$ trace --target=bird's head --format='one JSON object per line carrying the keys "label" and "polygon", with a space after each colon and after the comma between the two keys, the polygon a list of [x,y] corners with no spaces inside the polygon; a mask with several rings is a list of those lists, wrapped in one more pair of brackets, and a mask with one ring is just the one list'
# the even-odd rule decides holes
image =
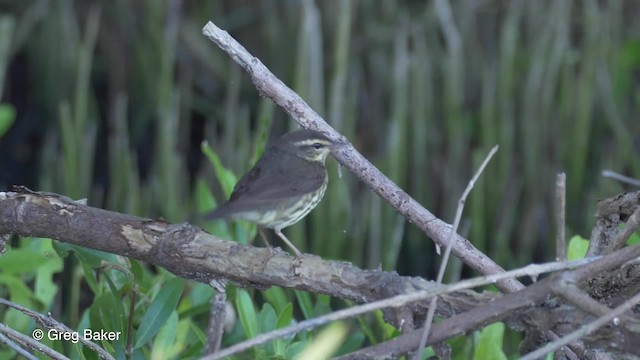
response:
{"label": "bird's head", "polygon": [[324,163],[332,148],[338,144],[319,132],[303,129],[305,130],[299,130],[289,133],[278,139],[276,144],[274,145],[294,154],[299,157],[311,162],[315,162]]}

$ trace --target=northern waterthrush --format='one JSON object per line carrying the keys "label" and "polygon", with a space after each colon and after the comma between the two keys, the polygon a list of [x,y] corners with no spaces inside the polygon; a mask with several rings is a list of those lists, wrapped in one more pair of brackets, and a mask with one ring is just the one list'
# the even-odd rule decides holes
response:
{"label": "northern waterthrush", "polygon": [[283,229],[297,222],[307,215],[321,201],[327,187],[328,177],[325,165],[325,161],[332,148],[338,144],[320,133],[312,130],[298,130],[281,136],[268,148],[250,171],[242,177],[236,185],[228,201],[211,212],[207,213],[204,218],[209,220],[222,218],[248,221],[258,224],[260,235],[269,246],[262,228],[270,228],[300,257],[301,253],[287,238],[282,232]]}

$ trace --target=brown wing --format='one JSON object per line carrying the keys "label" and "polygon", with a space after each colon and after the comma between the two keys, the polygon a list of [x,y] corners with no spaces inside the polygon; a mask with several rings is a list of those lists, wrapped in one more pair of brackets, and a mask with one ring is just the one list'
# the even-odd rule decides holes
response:
{"label": "brown wing", "polygon": [[206,215],[206,218],[211,219],[222,217],[227,217],[235,213],[253,210],[268,210],[274,208],[274,203],[297,197],[314,191],[320,187],[325,180],[326,171],[322,164],[312,164],[289,153],[275,148],[270,148],[252,169],[239,180],[234,189],[228,202]]}

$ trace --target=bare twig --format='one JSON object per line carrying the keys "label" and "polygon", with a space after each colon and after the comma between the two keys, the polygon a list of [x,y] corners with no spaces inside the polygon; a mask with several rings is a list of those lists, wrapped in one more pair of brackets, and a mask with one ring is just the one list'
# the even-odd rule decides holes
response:
{"label": "bare twig", "polygon": [[222,338],[224,334],[224,329],[226,310],[226,292],[218,292],[211,300],[210,318],[207,333],[207,340],[205,354],[211,354],[216,352],[219,350]]}
{"label": "bare twig", "polygon": [[640,180],[634,178],[628,177],[610,170],[603,170],[602,172],[602,176],[605,177],[609,178],[640,188]]}
{"label": "bare twig", "polygon": [[624,229],[618,233],[614,240],[605,250],[605,254],[610,253],[623,247],[629,239],[634,232],[640,227],[640,205],[631,215],[626,222]]}
{"label": "bare twig", "polygon": [[561,281],[558,285],[554,287],[554,294],[560,296],[582,310],[595,316],[603,316],[612,310],[607,306],[599,302],[592,298],[588,294],[575,284],[569,282]]}
{"label": "bare twig", "polygon": [[[62,323],[49,316],[44,315],[5,299],[0,298],[0,304],[10,307],[34,319],[40,325],[48,329],[53,329],[60,332],[75,332],[75,331]],[[103,359],[116,359],[95,343],[85,339],[81,336],[77,339],[90,349],[94,351]]]}
{"label": "bare twig", "polygon": [[[449,237],[447,240],[447,245],[438,273],[436,282],[441,284],[447,266],[453,243],[453,237],[457,232],[461,219],[466,199],[480,176],[491,159],[498,149],[498,145],[495,145],[489,152],[473,177],[468,184],[460,198],[457,208],[453,226],[451,229]],[[414,360],[418,360],[422,358],[422,353],[425,346],[437,304],[438,297],[432,297],[425,322],[423,333],[419,346],[415,354]]]}
{"label": "bare twig", "polygon": [[13,350],[19,355],[23,356],[25,359],[30,360],[38,360],[38,358],[30,353],[25,349],[15,342],[8,337],[1,333],[0,334],[0,343],[3,343]]}
{"label": "bare twig", "polygon": [[70,359],[51,348],[34,339],[15,330],[9,327],[4,324],[0,323],[0,333],[5,335],[12,340],[19,344],[24,348],[30,348],[34,350],[38,351],[47,356],[53,359],[60,360],[68,360]]}
{"label": "bare twig", "polygon": [[[312,109],[306,104],[302,98],[289,88],[226,32],[209,21],[203,29],[203,34],[225,51],[235,61],[247,71],[260,94],[271,99],[281,107],[303,127],[323,132],[332,139],[347,143],[332,154],[343,165],[357,176],[375,192],[384,199],[410,222],[416,225],[439,245],[445,247],[450,231],[450,225],[439,219],[407,194],[375,167],[365,158],[335,130],[331,127]],[[463,237],[456,234],[452,252],[465,263],[482,274],[491,274],[503,272],[502,268]],[[502,291],[513,292],[525,287],[515,279],[509,279],[496,284]]]}
{"label": "bare twig", "polygon": [[566,260],[566,248],[565,225],[566,188],[566,173],[559,173],[556,178],[556,213],[557,217],[556,226],[556,261],[562,261]]}

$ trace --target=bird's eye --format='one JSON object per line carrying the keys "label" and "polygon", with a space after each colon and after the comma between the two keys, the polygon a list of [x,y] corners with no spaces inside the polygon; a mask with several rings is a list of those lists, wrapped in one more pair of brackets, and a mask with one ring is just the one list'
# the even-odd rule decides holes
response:
{"label": "bird's eye", "polygon": [[324,146],[320,143],[313,143],[311,146],[315,149],[317,150],[323,147]]}

